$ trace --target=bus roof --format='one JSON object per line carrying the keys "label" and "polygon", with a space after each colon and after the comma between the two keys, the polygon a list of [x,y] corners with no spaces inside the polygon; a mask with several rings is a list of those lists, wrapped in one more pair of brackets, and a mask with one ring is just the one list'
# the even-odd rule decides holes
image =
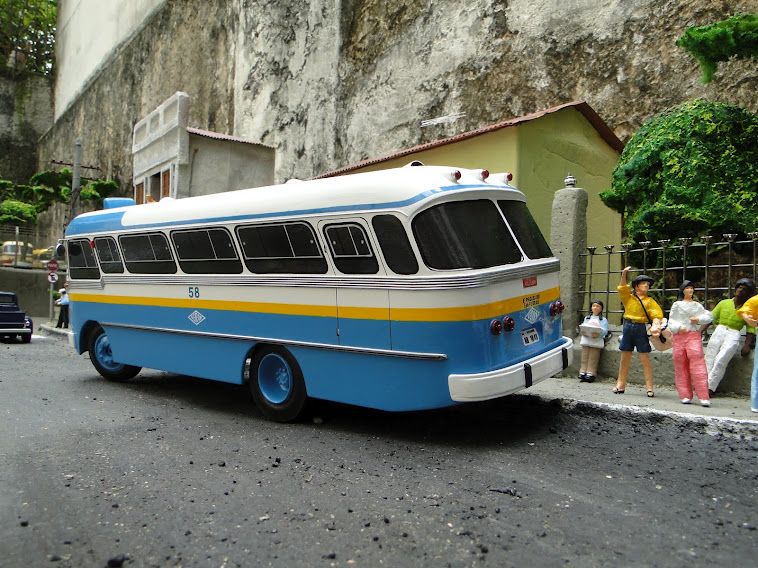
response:
{"label": "bus roof", "polygon": [[[439,166],[414,166],[307,181],[291,180],[285,184],[254,188],[175,200],[166,197],[158,202],[93,212],[77,216],[66,229],[67,236],[137,228],[159,227],[201,222],[212,223],[216,222],[377,210],[416,209],[424,201],[442,192],[480,189],[505,190],[511,193],[511,199],[524,200],[523,194],[509,184],[504,174],[495,174],[483,179],[482,170],[468,170]],[[453,176],[456,171],[461,172],[460,180]]]}

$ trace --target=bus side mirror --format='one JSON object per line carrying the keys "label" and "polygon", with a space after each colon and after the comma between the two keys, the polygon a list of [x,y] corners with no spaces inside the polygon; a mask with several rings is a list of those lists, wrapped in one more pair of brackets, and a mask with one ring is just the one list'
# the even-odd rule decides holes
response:
{"label": "bus side mirror", "polygon": [[59,243],[56,247],[56,256],[59,258],[65,258],[66,249],[64,244],[63,243]]}

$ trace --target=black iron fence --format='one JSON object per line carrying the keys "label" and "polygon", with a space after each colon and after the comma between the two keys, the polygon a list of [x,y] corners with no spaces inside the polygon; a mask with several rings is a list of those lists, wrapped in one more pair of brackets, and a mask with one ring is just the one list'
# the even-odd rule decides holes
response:
{"label": "black iron fence", "polygon": [[649,292],[659,303],[666,314],[675,300],[681,282],[686,279],[695,283],[696,299],[711,310],[720,300],[732,296],[735,282],[744,276],[756,280],[758,261],[758,232],[747,234],[747,240],[738,240],[737,234],[724,234],[722,241],[709,236],[652,242],[630,243],[600,247],[587,247],[587,252],[582,254],[586,261],[586,270],[581,274],[584,284],[583,301],[579,311],[582,317],[588,313],[590,300],[601,300],[605,306],[605,312],[611,323],[621,323],[623,308],[618,299],[617,288],[624,266],[632,266],[629,276],[629,282],[635,275],[646,274],[654,279]]}

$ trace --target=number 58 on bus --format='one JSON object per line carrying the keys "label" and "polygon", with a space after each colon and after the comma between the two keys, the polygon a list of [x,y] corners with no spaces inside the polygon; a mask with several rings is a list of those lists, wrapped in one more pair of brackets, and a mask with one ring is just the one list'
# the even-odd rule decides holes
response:
{"label": "number 58 on bus", "polygon": [[415,165],[395,169],[287,184],[139,205],[126,198],[106,200],[105,210],[80,215],[69,224],[64,241],[68,258],[72,343],[79,353],[88,352],[95,369],[108,380],[129,380],[145,367],[247,386],[263,416],[278,421],[294,421],[305,409],[309,399],[322,399],[391,411],[421,410],[496,398],[524,389],[567,368],[572,359],[572,342],[562,332],[559,266],[526,206],[524,195],[510,184],[511,175],[448,167]]}

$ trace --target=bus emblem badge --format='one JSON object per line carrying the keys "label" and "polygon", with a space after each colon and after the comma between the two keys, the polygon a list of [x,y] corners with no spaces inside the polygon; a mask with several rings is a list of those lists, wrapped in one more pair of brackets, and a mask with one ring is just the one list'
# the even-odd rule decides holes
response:
{"label": "bus emblem badge", "polygon": [[539,313],[536,309],[532,308],[525,314],[524,318],[528,323],[534,324],[539,318]]}
{"label": "bus emblem badge", "polygon": [[189,320],[196,325],[198,325],[207,318],[201,314],[201,313],[196,310],[195,311],[191,313],[188,317]]}

